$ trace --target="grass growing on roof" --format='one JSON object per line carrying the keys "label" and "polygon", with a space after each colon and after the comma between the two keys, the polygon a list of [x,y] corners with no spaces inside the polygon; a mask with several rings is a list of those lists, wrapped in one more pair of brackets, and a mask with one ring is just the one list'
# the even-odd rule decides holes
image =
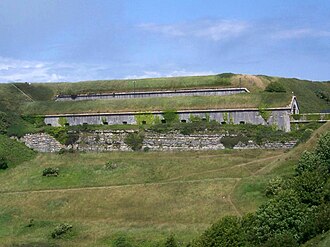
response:
{"label": "grass growing on roof", "polygon": [[172,109],[178,110],[191,109],[224,109],[247,108],[257,108],[261,104],[266,104],[270,107],[283,107],[289,105],[291,98],[291,94],[279,93],[260,93],[258,94],[238,94],[219,97],[220,96],[212,96],[206,97],[202,96],[157,98],[157,101],[153,98],[120,99],[98,100],[80,101],[70,102],[72,101],[62,102],[49,101],[45,102],[31,102],[21,107],[21,112],[25,114],[49,114],[72,113],[123,112],[138,111],[143,112]]}

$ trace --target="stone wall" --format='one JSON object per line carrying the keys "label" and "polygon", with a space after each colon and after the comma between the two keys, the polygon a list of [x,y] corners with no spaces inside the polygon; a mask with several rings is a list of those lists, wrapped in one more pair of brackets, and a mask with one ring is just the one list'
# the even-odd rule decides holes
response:
{"label": "stone wall", "polygon": [[[74,144],[66,147],[62,145],[52,137],[46,134],[29,134],[20,139],[29,147],[40,152],[57,152],[62,148],[71,149],[80,151],[95,152],[120,151],[132,151],[131,149],[124,141],[127,135],[133,132],[129,130],[123,131],[104,131],[84,132],[80,133],[78,141]],[[220,150],[225,148],[221,141],[224,135],[220,134],[204,134],[184,135],[176,133],[160,134],[146,131],[143,143],[143,150],[147,149],[151,151],[177,151],[200,150]],[[288,149],[293,148],[297,141],[292,141],[283,143],[279,142],[266,143],[261,145],[258,145],[250,140],[247,144],[239,143],[233,149]]]}
{"label": "stone wall", "polygon": [[43,133],[38,133],[36,134],[28,134],[21,138],[20,141],[22,141],[27,146],[39,152],[57,152],[61,150],[63,148],[65,148],[65,146],[61,144],[55,139],[51,136],[47,134]]}
{"label": "stone wall", "polygon": [[222,89],[216,88],[212,89],[197,89],[175,90],[158,91],[130,92],[119,92],[96,94],[91,94],[69,95],[58,95],[55,100],[58,101],[75,101],[88,100],[111,99],[124,99],[139,98],[162,97],[167,97],[190,96],[220,96],[236,94],[241,93],[245,93],[250,92],[245,88],[226,88]]}
{"label": "stone wall", "polygon": [[255,143],[252,141],[247,141],[249,142],[245,144],[245,143],[240,142],[232,148],[235,149],[290,149],[294,147],[296,145],[297,141],[278,142],[268,142],[261,145],[259,145]]}

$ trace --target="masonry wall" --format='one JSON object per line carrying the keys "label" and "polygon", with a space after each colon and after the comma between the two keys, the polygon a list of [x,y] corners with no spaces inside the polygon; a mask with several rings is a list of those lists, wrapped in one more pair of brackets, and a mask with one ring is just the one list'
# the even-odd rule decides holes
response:
{"label": "masonry wall", "polygon": [[206,89],[184,90],[162,91],[156,91],[134,92],[122,92],[116,93],[94,94],[85,94],[70,96],[72,95],[61,95],[57,96],[56,101],[74,101],[87,100],[110,99],[124,99],[139,98],[162,97],[190,96],[220,96],[250,92],[245,88],[229,88],[227,89]]}
{"label": "masonry wall", "polygon": [[[258,125],[275,125],[280,129],[286,131],[290,131],[290,109],[278,109],[268,110],[272,113],[269,119],[265,120],[257,109],[247,110],[216,110],[194,111],[182,111],[176,112],[179,116],[180,121],[184,121],[189,122],[190,116],[196,116],[202,118],[208,118],[223,124],[244,124],[246,123]],[[109,125],[122,124],[137,124],[137,116],[143,116],[143,113],[106,113],[102,114],[74,114],[47,116],[45,118],[45,124],[53,126],[60,126],[59,121],[61,117],[66,119],[67,123],[71,126],[87,124],[90,125],[101,125],[105,123]],[[161,112],[153,112],[152,114],[162,120],[163,116]]]}
{"label": "masonry wall", "polygon": [[[129,151],[132,151],[130,147],[124,142],[126,136],[135,131],[111,131],[105,131],[83,132],[79,134],[79,139],[75,144],[67,146],[62,145],[52,137],[46,134],[29,134],[20,139],[23,142],[29,147],[40,152],[57,152],[62,148],[71,149],[80,151],[93,152]],[[147,149],[151,151],[167,151],[210,150],[221,150],[225,148],[221,141],[221,139],[226,135],[216,134],[204,134],[184,135],[176,133],[160,134],[146,131],[142,149]],[[297,141],[281,142],[270,142],[259,145],[250,140],[248,143],[238,143],[233,149],[288,149],[293,148]]]}

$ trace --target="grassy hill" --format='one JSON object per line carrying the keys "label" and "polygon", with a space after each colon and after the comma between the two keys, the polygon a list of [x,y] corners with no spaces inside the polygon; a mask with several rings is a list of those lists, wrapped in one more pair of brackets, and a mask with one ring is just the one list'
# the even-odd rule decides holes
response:
{"label": "grassy hill", "polygon": [[[125,238],[136,246],[156,246],[163,243],[170,233],[174,233],[181,242],[186,243],[197,236],[218,218],[227,215],[239,215],[254,211],[265,199],[264,190],[268,180],[274,176],[292,174],[296,163],[300,155],[304,150],[313,148],[318,137],[330,129],[330,122],[316,130],[309,141],[288,152],[265,150],[232,150],[197,152],[174,152],[170,153],[150,152],[74,153],[60,154],[38,154],[36,158],[6,170],[0,173],[0,242],[5,245],[29,243],[50,244],[61,246],[111,246],[118,237]],[[73,227],[72,232],[61,239],[52,239],[50,234],[59,223],[70,223]],[[43,169],[49,167],[60,167],[60,177],[41,177]],[[109,169],[108,164],[117,164],[117,169]]]}
{"label": "grassy hill", "polygon": [[[238,75],[227,73],[218,75],[163,78],[153,78],[134,80],[125,80],[91,81],[72,83],[17,83],[13,85],[6,85],[0,84],[0,103],[23,114],[47,114],[81,112],[99,112],[137,110],[139,111],[175,109],[203,109],[209,107],[215,108],[218,107],[228,108],[239,107],[258,107],[259,105],[280,106],[287,105],[292,94],[297,95],[302,113],[313,112],[330,111],[330,82],[315,82],[303,80],[264,76]],[[155,102],[151,99],[117,100],[106,100],[75,102],[54,102],[53,98],[58,94],[102,93],[107,92],[156,90],[199,88],[211,88],[213,87],[221,88],[232,87],[245,87],[252,91],[250,95],[238,95],[221,97],[222,100],[212,97],[198,97],[170,98],[163,98]],[[270,84],[275,82],[280,84],[286,92],[284,93],[276,93],[264,92],[265,88]]]}

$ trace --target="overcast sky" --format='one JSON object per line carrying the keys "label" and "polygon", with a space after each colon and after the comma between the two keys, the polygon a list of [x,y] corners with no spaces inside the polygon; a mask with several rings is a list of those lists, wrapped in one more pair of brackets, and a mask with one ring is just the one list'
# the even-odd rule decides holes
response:
{"label": "overcast sky", "polygon": [[26,81],[30,82],[71,81],[105,79],[216,74],[226,72],[254,74],[261,74],[317,80],[330,80],[330,0],[121,0],[0,0],[0,82]]}

